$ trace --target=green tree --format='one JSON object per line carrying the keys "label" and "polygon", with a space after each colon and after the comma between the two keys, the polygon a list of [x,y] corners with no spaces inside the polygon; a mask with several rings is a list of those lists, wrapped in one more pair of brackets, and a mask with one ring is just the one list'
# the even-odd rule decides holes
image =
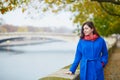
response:
{"label": "green tree", "polygon": [[[120,5],[113,3],[113,1],[110,2],[111,1],[109,0],[108,4],[107,2],[106,4],[107,0],[106,1],[104,0],[105,1],[102,0],[99,2],[91,1],[87,0],[75,1],[70,0],[66,0],[66,3],[65,1],[63,6],[65,5],[64,9],[68,8],[68,9],[74,13],[76,12],[79,14],[75,15],[74,21],[73,19],[74,23],[78,23],[81,24],[86,21],[91,20],[94,22],[97,29],[101,35],[106,36],[110,35],[114,33],[120,33],[120,31],[119,32],[118,29],[120,30],[119,28],[119,24],[120,24],[119,22],[120,18],[119,13],[120,15]],[[54,1],[50,3],[51,5],[55,4],[54,5],[58,6],[56,2],[55,1],[56,0],[51,0]],[[48,2],[46,3],[49,3],[49,0],[47,0]],[[102,2],[102,1],[105,2],[103,3]],[[63,4],[62,2],[61,5]],[[100,1],[100,0],[97,0],[99,1]]]}

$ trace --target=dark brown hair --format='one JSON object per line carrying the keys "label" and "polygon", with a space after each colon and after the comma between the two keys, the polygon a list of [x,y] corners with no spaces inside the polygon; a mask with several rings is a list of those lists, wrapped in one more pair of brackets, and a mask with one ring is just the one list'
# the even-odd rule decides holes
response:
{"label": "dark brown hair", "polygon": [[83,39],[85,35],[84,34],[83,32],[84,28],[83,30],[84,25],[88,25],[92,30],[93,28],[93,34],[95,34],[99,36],[100,36],[96,30],[94,25],[93,22],[89,21],[85,22],[82,26],[80,38]]}

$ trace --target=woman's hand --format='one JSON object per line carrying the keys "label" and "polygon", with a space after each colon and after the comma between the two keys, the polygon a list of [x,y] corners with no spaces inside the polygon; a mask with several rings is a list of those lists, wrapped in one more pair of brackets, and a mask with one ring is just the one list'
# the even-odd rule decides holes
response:
{"label": "woman's hand", "polygon": [[74,74],[70,71],[67,71],[66,74],[70,75]]}

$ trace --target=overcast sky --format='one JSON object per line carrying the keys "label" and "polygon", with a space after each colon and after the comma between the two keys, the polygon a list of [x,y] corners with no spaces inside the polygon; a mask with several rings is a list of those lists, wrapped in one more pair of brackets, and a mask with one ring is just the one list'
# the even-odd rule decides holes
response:
{"label": "overcast sky", "polygon": [[5,23],[19,26],[25,26],[27,25],[39,27],[54,27],[52,26],[57,27],[63,27],[65,26],[70,29],[75,29],[75,27],[73,27],[73,24],[71,20],[70,21],[70,17],[72,17],[72,14],[69,12],[60,12],[59,14],[55,14],[51,13],[50,12],[38,15],[39,14],[34,14],[32,15],[36,18],[35,19],[28,17],[29,15],[25,13],[21,13],[23,12],[19,9],[9,12],[5,13],[7,14],[1,15],[0,16],[1,17],[4,19]]}

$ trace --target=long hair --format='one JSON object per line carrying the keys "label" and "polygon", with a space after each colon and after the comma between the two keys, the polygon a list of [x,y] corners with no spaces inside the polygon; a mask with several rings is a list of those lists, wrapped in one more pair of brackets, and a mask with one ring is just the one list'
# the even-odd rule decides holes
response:
{"label": "long hair", "polygon": [[95,26],[94,26],[93,22],[89,21],[88,21],[86,22],[82,25],[82,26],[80,38],[83,39],[85,35],[84,34],[83,32],[84,28],[83,30],[84,25],[89,25],[87,26],[91,28],[92,30],[93,28],[93,34],[97,34],[95,35],[100,36],[96,30]]}

